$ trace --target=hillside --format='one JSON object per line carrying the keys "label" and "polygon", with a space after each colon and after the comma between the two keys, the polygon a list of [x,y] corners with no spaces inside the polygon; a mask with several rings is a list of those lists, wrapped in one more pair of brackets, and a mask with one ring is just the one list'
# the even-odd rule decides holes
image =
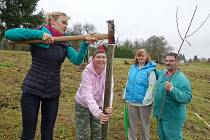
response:
{"label": "hillside", "polygon": [[[20,87],[30,65],[31,61],[31,57],[28,52],[0,51],[0,117],[0,140],[15,140],[19,139],[21,131],[21,118],[20,103],[21,91]],[[206,122],[210,124],[210,63],[192,63],[190,64],[182,65],[181,68],[191,80],[193,92],[193,100],[188,106],[188,116],[186,124],[184,128],[184,140],[210,140],[210,127],[197,117],[195,113],[202,117]],[[74,108],[74,96],[79,85],[80,81],[81,72],[78,67],[73,65],[66,59],[61,71],[62,91],[60,101],[58,117],[56,122],[56,126],[54,130],[54,140],[68,140],[75,139]],[[123,59],[115,59],[114,66],[115,92],[113,104],[114,112],[109,124],[108,139],[111,140],[124,140],[123,119],[123,112],[124,104],[122,98],[123,92],[123,88],[127,79],[127,73],[130,65],[126,65]],[[155,119],[151,117],[152,125],[151,130],[152,140],[156,140],[157,139],[155,127]],[[40,122],[39,122],[36,135],[36,139],[40,139]],[[127,61],[131,64],[132,60],[128,59]]]}

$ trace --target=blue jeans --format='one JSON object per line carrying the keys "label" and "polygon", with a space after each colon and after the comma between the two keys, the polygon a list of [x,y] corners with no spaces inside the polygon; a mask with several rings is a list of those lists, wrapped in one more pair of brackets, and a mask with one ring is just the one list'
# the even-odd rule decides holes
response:
{"label": "blue jeans", "polygon": [[41,140],[53,140],[53,130],[57,115],[58,110],[59,98],[59,97],[54,98],[50,99],[45,99],[41,98],[38,96],[26,93],[23,93],[21,101],[22,117],[23,127],[21,140],[33,140],[35,135],[37,124],[38,117],[40,105],[41,105]]}

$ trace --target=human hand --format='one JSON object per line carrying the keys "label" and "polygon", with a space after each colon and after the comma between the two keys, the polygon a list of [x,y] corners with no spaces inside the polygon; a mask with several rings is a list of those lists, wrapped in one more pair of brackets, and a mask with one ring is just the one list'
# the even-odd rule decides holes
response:
{"label": "human hand", "polygon": [[109,119],[109,116],[105,114],[104,115],[102,111],[99,115],[100,122],[101,124],[105,124]]}
{"label": "human hand", "polygon": [[109,117],[112,116],[112,109],[114,108],[110,107],[107,107],[105,110],[105,111]]}
{"label": "human hand", "polygon": [[93,44],[98,40],[90,35],[92,35],[92,34],[85,37],[85,41],[91,44]]}
{"label": "human hand", "polygon": [[48,33],[44,33],[42,39],[43,40],[45,44],[52,44],[54,42],[54,38],[49,34]]}
{"label": "human hand", "polygon": [[166,81],[165,87],[167,91],[170,91],[173,85],[172,84],[170,81]]}

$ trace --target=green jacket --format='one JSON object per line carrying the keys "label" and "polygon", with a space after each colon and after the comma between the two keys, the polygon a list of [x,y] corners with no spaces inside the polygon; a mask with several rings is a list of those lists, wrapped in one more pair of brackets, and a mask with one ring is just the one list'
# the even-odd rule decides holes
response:
{"label": "green jacket", "polygon": [[[30,40],[34,40],[38,39],[41,40],[43,36],[44,33],[52,34],[51,33],[44,25],[41,29],[42,30],[35,29],[17,28],[10,29],[5,32],[5,38],[12,41],[19,41]],[[83,41],[83,42],[80,43],[80,50],[78,53],[76,50],[69,46],[67,48],[67,57],[73,64],[78,65],[82,63],[84,58],[87,53],[88,46],[89,44]],[[32,44],[32,46],[36,46],[44,48],[46,48],[46,49],[50,47],[50,45],[41,43],[35,43],[37,44]]]}
{"label": "green jacket", "polygon": [[[159,73],[159,77],[156,83],[154,96],[153,115],[154,117],[159,118],[166,121],[170,121],[177,122],[184,121],[186,117],[186,104],[190,102],[192,99],[192,95],[191,86],[186,76],[179,70],[177,72],[170,77],[165,77],[166,71],[163,71]],[[166,80],[171,82],[173,86],[172,90],[167,93],[165,87]],[[165,95],[165,99],[164,97]],[[161,108],[162,105],[162,109]]]}

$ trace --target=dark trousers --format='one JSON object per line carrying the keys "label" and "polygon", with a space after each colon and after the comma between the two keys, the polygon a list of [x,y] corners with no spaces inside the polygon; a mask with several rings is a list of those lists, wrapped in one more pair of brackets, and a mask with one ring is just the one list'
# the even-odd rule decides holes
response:
{"label": "dark trousers", "polygon": [[57,115],[59,101],[59,97],[54,98],[50,99],[45,99],[41,98],[38,96],[26,93],[23,93],[21,101],[22,117],[23,127],[21,140],[33,140],[35,135],[38,117],[40,105],[41,105],[41,140],[53,140],[53,130]]}

